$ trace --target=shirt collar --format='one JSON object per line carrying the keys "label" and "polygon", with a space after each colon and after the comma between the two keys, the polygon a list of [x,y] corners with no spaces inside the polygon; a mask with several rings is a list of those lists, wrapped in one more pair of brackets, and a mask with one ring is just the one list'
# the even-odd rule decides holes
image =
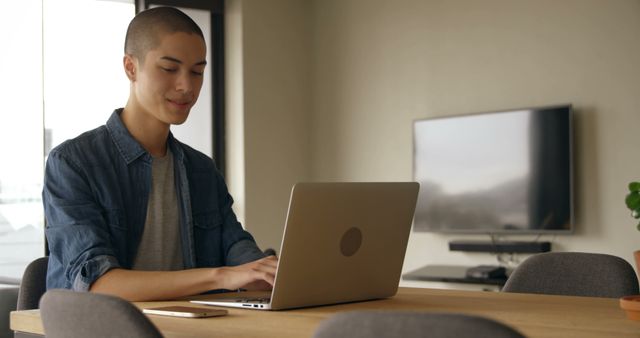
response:
{"label": "shirt collar", "polygon": [[169,132],[167,143],[168,147],[171,151],[173,155],[175,160],[182,162],[184,158],[184,152],[181,144],[178,140],[174,138],[172,132]]}
{"label": "shirt collar", "polygon": [[[129,164],[142,156],[144,161],[151,163],[152,157],[132,136],[121,120],[121,114],[124,108],[120,108],[115,110],[107,121],[106,126],[112,139],[126,163]],[[177,145],[179,144],[170,131],[169,133],[167,143],[175,158],[181,161],[183,158],[183,154],[182,149]]]}
{"label": "shirt collar", "polygon": [[112,139],[126,163],[129,164],[143,155],[146,161],[151,161],[151,156],[132,136],[122,122],[120,115],[124,108],[120,108],[115,110],[107,121],[106,126]]}

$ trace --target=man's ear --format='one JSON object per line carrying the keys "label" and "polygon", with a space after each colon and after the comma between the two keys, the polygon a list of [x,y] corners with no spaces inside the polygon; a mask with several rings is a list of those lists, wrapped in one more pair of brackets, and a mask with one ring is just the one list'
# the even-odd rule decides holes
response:
{"label": "man's ear", "polygon": [[123,58],[123,64],[125,72],[130,81],[135,81],[136,79],[137,67],[137,61],[132,55],[126,54]]}

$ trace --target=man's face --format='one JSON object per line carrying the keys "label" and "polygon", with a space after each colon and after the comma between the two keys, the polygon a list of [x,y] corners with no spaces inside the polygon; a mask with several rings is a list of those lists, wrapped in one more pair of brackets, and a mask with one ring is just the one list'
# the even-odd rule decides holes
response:
{"label": "man's face", "polygon": [[162,123],[169,125],[178,125],[185,122],[192,107],[196,102],[203,83],[203,76],[206,63],[206,47],[202,38],[195,34],[178,32],[164,35],[158,47],[147,52],[144,63],[136,62],[137,73],[133,84],[133,88],[137,102],[137,109],[149,118],[155,119]]}

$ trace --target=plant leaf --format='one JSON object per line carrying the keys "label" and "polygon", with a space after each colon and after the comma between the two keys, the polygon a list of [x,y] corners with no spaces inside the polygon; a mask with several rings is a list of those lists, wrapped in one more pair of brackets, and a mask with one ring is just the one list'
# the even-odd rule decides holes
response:
{"label": "plant leaf", "polygon": [[632,182],[630,183],[629,184],[629,190],[632,192],[639,192],[640,190],[640,182]]}
{"label": "plant leaf", "polygon": [[640,208],[640,193],[636,192],[631,192],[626,196],[625,201],[626,204],[629,209],[634,210]]}

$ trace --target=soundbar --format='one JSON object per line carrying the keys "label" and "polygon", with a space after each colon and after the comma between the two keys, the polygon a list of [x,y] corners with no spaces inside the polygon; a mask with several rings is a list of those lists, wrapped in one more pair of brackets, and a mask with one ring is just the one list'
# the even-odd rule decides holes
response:
{"label": "soundbar", "polygon": [[481,252],[502,253],[539,253],[551,251],[551,243],[546,241],[540,242],[514,241],[502,241],[498,242],[484,241],[451,241],[449,244],[449,251]]}

